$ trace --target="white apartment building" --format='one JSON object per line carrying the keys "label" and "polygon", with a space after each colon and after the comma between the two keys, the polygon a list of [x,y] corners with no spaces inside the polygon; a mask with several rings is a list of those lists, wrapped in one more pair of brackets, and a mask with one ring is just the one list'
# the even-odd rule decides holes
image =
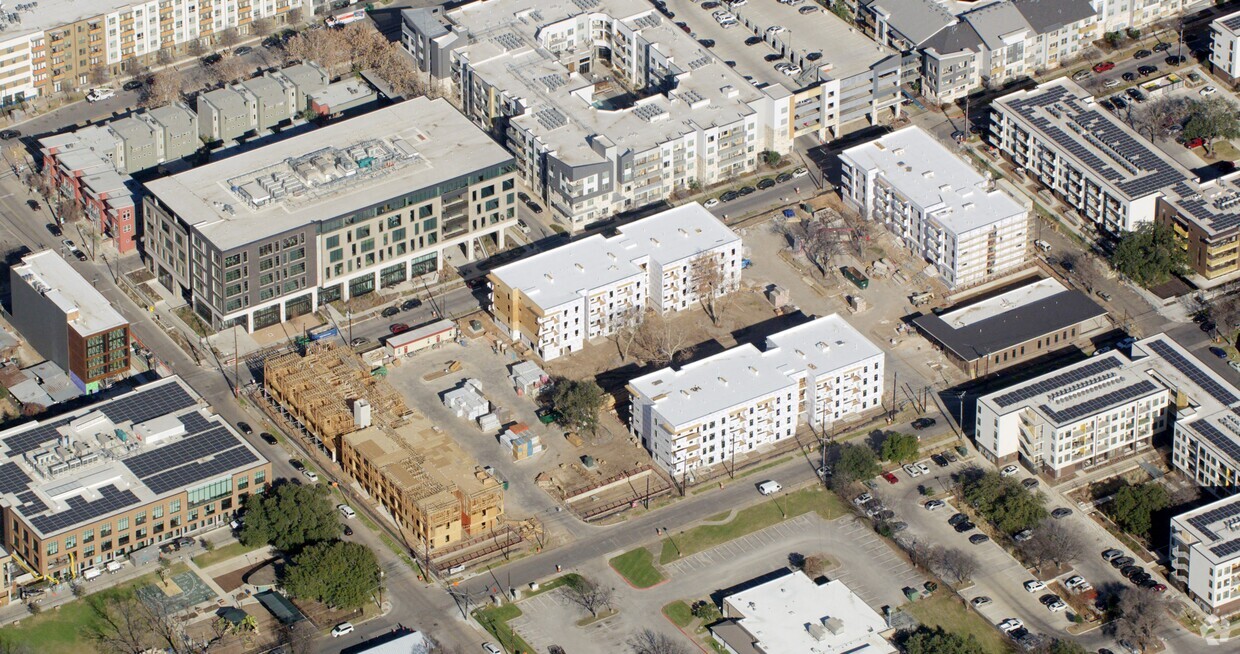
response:
{"label": "white apartment building", "polygon": [[1061,78],[1026,91],[1020,91],[997,98],[992,105],[991,142],[1027,175],[1036,179],[1075,209],[1085,222],[1094,224],[1097,229],[1114,235],[1137,229],[1141,224],[1155,220],[1158,199],[1164,195],[1164,189],[1196,178],[1190,171],[1135,132],[1114,114],[1099,107],[1091,94],[1069,79]]}
{"label": "white apartment building", "polygon": [[1103,32],[1123,30],[1130,28],[1142,29],[1162,20],[1174,18],[1182,14],[1187,6],[1194,4],[1195,0],[1090,0],[1098,13]]}
{"label": "white apartment building", "polygon": [[1226,616],[1240,611],[1240,496],[1231,496],[1171,518],[1171,548],[1169,554],[1173,579],[1185,585],[1188,594],[1201,609],[1216,616]]}
{"label": "white apartment building", "polygon": [[952,287],[973,285],[1024,265],[1031,251],[1029,210],[1006,191],[1000,189],[920,127],[911,126],[841,152],[842,173],[840,191],[844,201],[858,210],[864,218],[880,221],[903,240],[905,246],[934,265],[941,277]]}
{"label": "white apartment building", "polygon": [[[493,269],[489,276],[491,288],[490,308],[497,324],[513,341],[523,343],[547,361],[581,349],[591,340],[608,336],[621,327],[639,322],[648,308],[662,314],[686,309],[698,303],[702,292],[712,291],[721,296],[739,288],[742,255],[741,238],[697,203],[683,205],[622,226],[614,236],[596,235]],[[702,278],[707,269],[718,270],[718,278]]]}
{"label": "white apartment building", "polygon": [[822,431],[881,409],[884,383],[884,353],[836,313],[769,336],[762,351],[748,343],[676,369],[669,367],[632,380],[627,388],[631,398],[630,430],[651,453],[655,462],[677,478],[689,479],[719,465],[734,465],[736,461],[792,437],[802,422]]}
{"label": "white apartment building", "polygon": [[1215,73],[1225,75],[1233,84],[1240,76],[1240,11],[1216,18],[1211,24],[1211,46],[1209,59]]}
{"label": "white apartment building", "polygon": [[1160,334],[1133,343],[1129,353],[1110,352],[978,398],[975,442],[986,457],[997,462],[1018,460],[1035,470],[1053,478],[1092,469],[1149,448],[1152,437],[1175,424],[1176,430],[1176,454],[1172,462],[1194,478],[1197,472],[1189,466],[1194,462],[1180,423],[1223,410],[1227,402],[1240,404],[1236,390],[1167,336]]}

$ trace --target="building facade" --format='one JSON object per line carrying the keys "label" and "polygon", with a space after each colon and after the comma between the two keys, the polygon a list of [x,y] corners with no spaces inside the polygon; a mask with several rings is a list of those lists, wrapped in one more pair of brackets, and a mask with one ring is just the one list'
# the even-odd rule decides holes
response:
{"label": "building facade", "polygon": [[769,336],[762,351],[748,343],[676,369],[670,367],[632,380],[626,389],[631,397],[630,431],[650,451],[655,462],[679,480],[727,466],[793,437],[802,423],[823,431],[882,409],[885,354],[838,315],[822,317]]}
{"label": "building facade", "polygon": [[271,465],[177,376],[147,384],[120,396],[49,419],[25,423],[0,433],[6,455],[0,461],[5,485],[0,491],[0,513],[4,518],[3,545],[32,579],[70,579],[90,568],[100,568],[135,550],[227,524],[249,494],[263,492],[271,477]]}
{"label": "building facade", "polygon": [[1235,12],[1215,19],[1211,24],[1211,40],[1209,60],[1214,72],[1224,77],[1234,83],[1240,76],[1240,12]]}
{"label": "building facade", "polygon": [[504,229],[515,225],[515,165],[511,156],[443,100],[417,98],[147,184],[143,210],[143,254],[162,286],[186,299],[205,322],[217,329],[236,324],[253,331],[314,311],[326,303],[363,295],[440,271],[447,255],[467,260],[504,246]]}
{"label": "building facade", "polygon": [[61,367],[81,391],[93,393],[109,382],[128,376],[130,368],[130,324],[105,297],[55,252],[49,250],[24,256],[21,264],[10,268],[10,284],[12,296],[12,323],[38,352]]}
{"label": "building facade", "polygon": [[1234,614],[1240,610],[1240,496],[1231,496],[1171,518],[1171,543],[1169,555],[1172,578],[1204,612],[1221,617]]}
{"label": "building facade", "polygon": [[196,102],[199,136],[206,142],[229,142],[249,134],[260,134],[279,125],[288,123],[299,117],[309,106],[309,96],[328,87],[331,78],[324,68],[313,62],[305,62],[199,95]]}
{"label": "building facade", "polygon": [[1156,221],[1174,231],[1186,255],[1186,261],[1191,271],[1190,279],[1200,287],[1240,270],[1240,172],[1233,172],[1209,181],[1200,183],[1188,182],[1175,184],[1163,190],[1156,207]]}
{"label": "building facade", "polygon": [[619,329],[640,323],[648,309],[662,314],[684,310],[709,295],[723,296],[739,288],[742,255],[741,238],[697,203],[683,205],[619,227],[615,236],[594,235],[492,270],[488,277],[491,286],[490,309],[497,325],[512,341],[522,343],[546,361],[582,349],[587,342],[611,335]]}
{"label": "building facade", "polygon": [[1025,265],[1031,253],[1030,211],[1005,190],[1000,189],[919,127],[911,126],[841,152],[841,197],[865,218],[883,223],[912,251],[932,264],[949,287],[971,286]]}

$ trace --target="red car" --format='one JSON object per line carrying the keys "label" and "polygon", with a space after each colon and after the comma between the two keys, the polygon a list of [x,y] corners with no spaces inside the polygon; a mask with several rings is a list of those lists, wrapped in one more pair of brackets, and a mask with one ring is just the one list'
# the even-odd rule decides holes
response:
{"label": "red car", "polygon": [[896,484],[899,480],[897,476],[890,472],[883,472],[882,476],[885,480],[891,484]]}
{"label": "red car", "polygon": [[1116,67],[1114,62],[1107,61],[1095,65],[1093,68],[1093,72],[1100,73],[1105,72],[1111,70]]}
{"label": "red car", "polygon": [[401,323],[396,323],[389,326],[391,334],[399,334],[403,332],[407,331],[411,328],[407,324]]}
{"label": "red car", "polygon": [[1151,587],[1153,591],[1161,593],[1167,590],[1167,585],[1159,583]]}
{"label": "red car", "polygon": [[1189,149],[1194,149],[1205,145],[1205,139],[1198,137],[1185,142],[1185,147]]}

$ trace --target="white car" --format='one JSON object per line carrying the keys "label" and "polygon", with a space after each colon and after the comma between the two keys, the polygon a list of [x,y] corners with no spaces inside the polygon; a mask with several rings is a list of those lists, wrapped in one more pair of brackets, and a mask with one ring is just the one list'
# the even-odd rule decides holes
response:
{"label": "white car", "polygon": [[802,68],[796,65],[789,65],[781,70],[782,73],[788,76],[794,76],[798,75],[802,72]]}
{"label": "white car", "polygon": [[356,516],[356,512],[350,507],[346,504],[341,504],[336,507],[346,519],[352,519]]}
{"label": "white car", "polygon": [[930,474],[930,468],[926,464],[921,462],[918,462],[914,464],[919,470],[923,474]]}
{"label": "white car", "polygon": [[319,478],[317,474],[313,471],[307,468],[302,470],[302,474],[313,483],[317,483]]}
{"label": "white car", "polygon": [[1007,466],[1002,469],[1000,473],[1002,477],[1009,477],[1016,474],[1019,470],[1018,466],[1013,464]]}
{"label": "white car", "polygon": [[799,178],[808,175],[808,169],[804,167],[799,167],[792,172],[792,176],[795,178]]}
{"label": "white car", "polygon": [[1215,87],[1211,86],[1206,86],[1199,91],[1199,94],[1203,96],[1209,96],[1214,94],[1218,91]]}
{"label": "white car", "polygon": [[854,498],[853,503],[857,506],[862,506],[871,501],[874,498],[868,493],[864,493]]}
{"label": "white car", "polygon": [[518,228],[525,234],[529,235],[531,231],[529,226],[523,220],[519,219],[517,223]]}
{"label": "white car", "polygon": [[925,509],[931,511],[935,511],[944,507],[945,503],[940,500],[930,500],[925,503],[924,506]]}
{"label": "white car", "polygon": [[351,623],[346,621],[335,626],[331,631],[332,638],[335,638],[346,635],[353,632],[355,628]]}
{"label": "white car", "polygon": [[766,31],[769,34],[778,34],[787,30],[784,27],[779,25],[773,25],[768,27]]}
{"label": "white car", "polygon": [[1121,82],[1117,79],[1112,78],[1104,81],[1103,86],[1106,88],[1113,88],[1119,86]]}
{"label": "white car", "polygon": [[1051,250],[1051,246],[1048,242],[1039,239],[1034,241],[1034,244],[1037,249],[1043,252],[1048,252]]}
{"label": "white car", "polygon": [[922,475],[922,471],[912,464],[907,464],[903,466],[904,471],[911,477],[914,478]]}
{"label": "white car", "polygon": [[1008,618],[996,625],[1002,632],[1007,633],[1023,628],[1023,624],[1019,619],[1013,618]]}
{"label": "white car", "polygon": [[720,201],[716,198],[711,198],[702,204],[705,208],[709,209],[719,205]]}
{"label": "white car", "polygon": [[1062,600],[1057,600],[1047,605],[1047,608],[1052,612],[1057,613],[1066,610],[1067,606]]}
{"label": "white car", "polygon": [[730,7],[738,7],[743,6],[747,4],[747,0],[733,0],[728,3]]}
{"label": "white car", "polygon": [[1079,575],[1076,575],[1066,580],[1065,585],[1069,590],[1076,592],[1083,592],[1093,589],[1092,584]]}
{"label": "white car", "polygon": [[487,654],[503,654],[502,650],[495,645],[491,643],[483,643],[482,645],[483,651]]}
{"label": "white car", "polygon": [[770,495],[776,493],[783,489],[779,483],[772,480],[768,480],[761,483],[757,486],[759,492],[763,495]]}
{"label": "white car", "polygon": [[1026,581],[1023,585],[1026,591],[1030,593],[1041,591],[1046,589],[1045,583],[1035,579]]}

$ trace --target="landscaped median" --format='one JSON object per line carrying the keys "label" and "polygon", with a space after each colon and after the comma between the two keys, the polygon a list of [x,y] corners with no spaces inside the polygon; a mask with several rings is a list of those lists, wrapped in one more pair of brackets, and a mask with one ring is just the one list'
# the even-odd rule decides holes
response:
{"label": "landscaped median", "polygon": [[[718,524],[704,524],[663,539],[659,563],[668,564],[680,558],[698,553],[811,511],[818,513],[825,520],[831,520],[845,514],[845,510],[838,497],[817,485],[800,490],[773,496],[758,504],[736,512],[732,519]],[[707,522],[718,522],[725,519],[728,514],[722,513],[707,519]]]}
{"label": "landscaped median", "polygon": [[667,578],[653,566],[653,555],[649,549],[642,547],[627,552],[610,559],[609,565],[633,587],[639,589],[649,588],[662,582]]}
{"label": "landscaped median", "polygon": [[1012,650],[998,630],[993,627],[980,615],[967,609],[962,600],[952,594],[934,593],[930,597],[905,605],[904,610],[911,614],[923,625],[930,627],[942,627],[945,631],[966,638],[973,636],[986,654],[1003,654]]}

